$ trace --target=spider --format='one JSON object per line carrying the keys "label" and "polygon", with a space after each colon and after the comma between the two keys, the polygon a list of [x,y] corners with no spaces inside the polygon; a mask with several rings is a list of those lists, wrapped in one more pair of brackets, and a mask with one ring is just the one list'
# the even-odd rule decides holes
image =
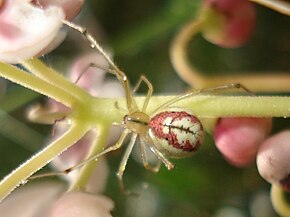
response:
{"label": "spider", "polygon": [[[121,71],[92,36],[86,29],[73,23],[67,21],[63,21],[66,25],[79,32],[90,42],[91,47],[97,49],[106,59],[112,68],[106,69],[94,64],[89,65],[101,68],[108,72],[114,74],[121,83],[125,91],[126,102],[128,113],[124,116],[123,121],[119,124],[124,130],[115,145],[108,147],[98,154],[90,157],[81,163],[62,172],[66,174],[73,170],[82,166],[92,160],[96,160],[101,156],[122,147],[127,136],[131,133],[131,138],[124,154],[117,172],[117,176],[121,190],[125,193],[131,193],[125,190],[123,179],[123,175],[127,164],[128,159],[136,142],[139,137],[141,152],[141,158],[145,168],[153,172],[158,172],[160,168],[161,162],[165,165],[168,170],[173,170],[174,164],[167,158],[182,158],[190,156],[199,149],[203,142],[204,134],[202,123],[191,111],[183,108],[169,107],[173,104],[188,97],[201,93],[233,88],[241,88],[249,93],[250,91],[240,84],[231,84],[210,88],[195,90],[186,94],[181,95],[163,104],[151,113],[147,113],[146,110],[151,96],[153,92],[153,86],[146,77],[142,75],[133,89],[131,90],[129,81],[125,73]],[[138,107],[134,99],[134,94],[139,88],[142,82],[146,83],[148,90],[144,102],[141,108]],[[158,163],[154,166],[150,165],[147,158],[146,148],[149,148],[154,155],[159,159]]]}

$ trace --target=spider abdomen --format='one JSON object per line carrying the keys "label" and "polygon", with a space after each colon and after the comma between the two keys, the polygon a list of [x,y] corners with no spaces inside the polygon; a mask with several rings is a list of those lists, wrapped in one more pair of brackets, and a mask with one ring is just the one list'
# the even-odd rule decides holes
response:
{"label": "spider abdomen", "polygon": [[155,147],[168,157],[177,158],[181,158],[189,156],[197,150],[203,142],[203,128],[201,123],[197,117],[191,114],[187,111],[180,110],[176,109],[178,110],[163,111],[157,114],[150,119],[149,126],[149,134],[154,142]]}

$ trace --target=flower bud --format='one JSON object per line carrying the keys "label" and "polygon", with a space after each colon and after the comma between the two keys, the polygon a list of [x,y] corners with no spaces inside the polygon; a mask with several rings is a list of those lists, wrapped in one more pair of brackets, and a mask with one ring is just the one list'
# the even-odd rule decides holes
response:
{"label": "flower bud", "polygon": [[204,6],[201,12],[201,15],[205,20],[204,28],[202,30],[204,37],[209,41],[220,46],[229,48],[236,47],[240,46],[247,42],[253,31],[255,22],[255,12],[254,7],[252,3],[246,0],[204,0]]}
{"label": "flower bud", "polygon": [[248,165],[254,161],[255,159],[258,148],[268,134],[271,128],[271,119],[261,118],[221,118],[217,124],[214,131],[214,138],[216,145],[219,150],[230,163],[236,166],[242,167]]}
{"label": "flower bud", "polygon": [[258,151],[257,160],[257,164],[258,170],[260,174],[264,179],[273,184],[280,184],[284,190],[290,192],[290,133],[290,129],[279,133],[265,140],[261,146]]}

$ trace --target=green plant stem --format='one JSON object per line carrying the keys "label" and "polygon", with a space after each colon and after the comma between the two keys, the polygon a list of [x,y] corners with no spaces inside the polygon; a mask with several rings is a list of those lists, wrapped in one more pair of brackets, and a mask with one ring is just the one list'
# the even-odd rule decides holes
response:
{"label": "green plant stem", "polygon": [[80,101],[85,100],[89,97],[90,97],[88,93],[73,83],[69,81],[59,73],[57,72],[53,69],[49,67],[37,58],[32,58],[30,59],[22,62],[22,65],[27,69],[33,74],[46,81],[53,85],[62,89],[66,92],[74,97],[75,97]]}
{"label": "green plant stem", "polygon": [[[182,107],[187,109],[191,109],[196,116],[202,118],[236,117],[290,117],[290,97],[282,96],[234,96],[212,95],[195,95],[180,101],[170,106],[173,107]],[[102,112],[108,116],[107,119],[121,120],[120,113],[114,106],[116,100],[121,108],[126,108],[125,101],[124,99],[98,99],[98,101],[102,106],[98,112]],[[176,97],[177,96],[152,96],[149,103],[147,110],[150,115],[155,110],[163,104]],[[135,97],[137,103],[140,107],[146,97]],[[112,111],[107,108],[112,108]]]}
{"label": "green plant stem", "polygon": [[10,90],[5,93],[5,95],[1,97],[0,106],[1,110],[2,110],[9,113],[10,112],[14,111],[14,110],[26,105],[30,102],[32,102],[36,100],[36,99],[40,97],[40,93],[39,95],[38,93],[21,87],[17,87]]}
{"label": "green plant stem", "polygon": [[24,184],[26,179],[31,175],[44,166],[54,158],[73,144],[81,138],[88,130],[88,126],[81,124],[77,124],[79,125],[74,125],[61,137],[49,145],[17,168],[4,178],[0,183],[0,202],[8,195],[18,186],[22,183]]}
{"label": "green plant stem", "polygon": [[[80,171],[79,174],[78,178],[74,180],[69,189],[69,191],[75,191],[84,190],[92,175],[98,162],[96,161],[90,161],[83,166]],[[88,154],[88,157],[93,156],[97,154],[103,150],[107,143],[107,140],[109,135],[109,131],[110,127],[98,126],[96,129],[98,135],[96,137],[94,141]]]}
{"label": "green plant stem", "polygon": [[[34,130],[22,122],[9,115],[5,110],[0,109],[0,134],[14,142],[19,145],[23,148],[32,152],[33,152],[39,149],[44,141],[44,137],[37,131]],[[15,132],[17,132],[17,136],[15,136]]]}
{"label": "green plant stem", "polygon": [[0,73],[0,77],[3,77],[11,81],[42,94],[52,98],[70,107],[76,103],[75,99],[74,98],[71,94],[69,94],[62,89],[51,84],[35,76],[21,70],[11,65],[0,62],[0,67],[1,71]]}

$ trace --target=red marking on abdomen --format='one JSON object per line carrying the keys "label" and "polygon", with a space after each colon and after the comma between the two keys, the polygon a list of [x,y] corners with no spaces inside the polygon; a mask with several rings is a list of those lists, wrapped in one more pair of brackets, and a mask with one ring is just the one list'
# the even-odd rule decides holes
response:
{"label": "red marking on abdomen", "polygon": [[[159,113],[152,118],[151,119],[149,123],[149,126],[156,137],[167,140],[169,144],[178,149],[185,150],[183,151],[190,152],[195,151],[199,146],[200,145],[200,141],[198,139],[196,143],[192,143],[189,139],[185,140],[181,145],[179,142],[176,133],[171,129],[177,129],[181,131],[186,131],[186,133],[190,133],[194,137],[194,133],[198,133],[196,132],[192,132],[188,129],[177,126],[171,125],[167,126],[163,123],[166,118],[171,117],[172,119],[172,123],[177,120],[181,120],[184,118],[189,118],[192,125],[197,124],[201,125],[200,126],[200,130],[202,130],[202,126],[198,119],[194,116],[184,111],[166,111]],[[169,132],[168,133],[164,133],[164,128],[167,127]]]}

